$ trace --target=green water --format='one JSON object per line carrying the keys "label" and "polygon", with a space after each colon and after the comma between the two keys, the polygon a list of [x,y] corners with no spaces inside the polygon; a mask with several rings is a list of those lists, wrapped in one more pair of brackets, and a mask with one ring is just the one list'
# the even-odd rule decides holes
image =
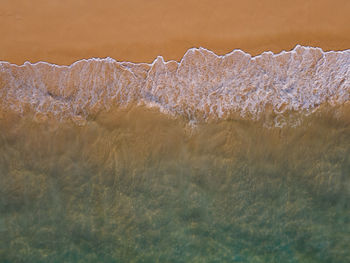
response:
{"label": "green water", "polygon": [[0,262],[234,262],[350,262],[350,176],[350,122],[343,118],[336,118],[332,114],[309,117],[301,126],[294,128],[264,128],[261,124],[242,120],[217,122],[199,125],[192,129],[186,126],[186,121],[169,119],[165,116],[141,109],[117,115],[113,118],[95,118],[82,127],[65,123],[37,123],[23,117],[0,122]]}

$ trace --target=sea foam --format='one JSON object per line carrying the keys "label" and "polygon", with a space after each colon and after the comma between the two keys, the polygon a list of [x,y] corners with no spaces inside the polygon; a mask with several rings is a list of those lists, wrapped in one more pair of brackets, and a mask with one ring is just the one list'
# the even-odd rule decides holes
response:
{"label": "sea foam", "polygon": [[191,121],[205,121],[209,119],[226,118],[233,112],[258,120],[266,110],[270,109],[277,116],[287,111],[301,111],[310,112],[316,110],[321,104],[337,105],[347,102],[350,98],[350,50],[324,52],[321,48],[305,47],[297,45],[293,50],[276,54],[266,52],[254,57],[240,50],[235,50],[228,54],[221,56],[203,48],[193,48],[188,50],[180,62],[166,61],[159,55],[152,64],[141,63],[119,62],[111,58],[80,60],[69,66],[61,66],[44,62],[32,64],[27,62],[20,66],[0,61],[0,106],[2,110],[22,113],[28,109],[44,114],[50,114],[60,118],[84,119],[102,110],[107,110],[116,105],[122,107],[134,103],[158,108],[163,112],[177,116],[183,116]]}

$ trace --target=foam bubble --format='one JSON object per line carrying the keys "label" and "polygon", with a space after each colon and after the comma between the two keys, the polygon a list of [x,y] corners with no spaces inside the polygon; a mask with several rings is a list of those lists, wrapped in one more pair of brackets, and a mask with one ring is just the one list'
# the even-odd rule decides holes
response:
{"label": "foam bubble", "polygon": [[319,48],[296,46],[294,50],[275,54],[268,51],[254,58],[240,50],[235,50],[221,57],[203,48],[193,48],[188,50],[180,62],[166,61],[158,56],[152,64],[141,63],[119,62],[111,58],[80,60],[69,66],[61,66],[44,62],[33,64],[27,62],[20,66],[14,65],[7,62],[0,62],[0,106],[2,110],[9,110],[21,113],[28,109],[45,114],[52,114],[60,118],[85,118],[101,110],[107,110],[114,105],[121,106],[137,103],[159,108],[163,112],[174,115],[180,115],[194,121],[222,118],[226,118],[232,112],[237,112],[242,115],[257,119],[269,108],[278,116],[287,111],[301,111],[312,112],[322,104],[339,105],[349,100],[350,80],[350,50],[324,52]]}

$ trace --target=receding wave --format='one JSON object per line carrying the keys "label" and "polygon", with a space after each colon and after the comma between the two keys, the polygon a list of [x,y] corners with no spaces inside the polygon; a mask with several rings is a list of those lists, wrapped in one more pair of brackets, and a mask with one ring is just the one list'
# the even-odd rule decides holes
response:
{"label": "receding wave", "polygon": [[119,62],[111,58],[80,60],[69,66],[61,66],[44,62],[33,64],[27,62],[20,66],[4,62],[0,62],[0,106],[3,112],[10,111],[21,113],[31,111],[45,115],[52,115],[59,118],[69,118],[75,120],[82,120],[103,110],[108,110],[114,106],[122,107],[134,103],[159,108],[162,112],[177,116],[182,116],[189,120],[198,121],[221,118],[226,119],[234,113],[258,120],[266,111],[273,112],[275,121],[286,112],[294,111],[311,112],[324,104],[333,106],[349,102],[350,78],[350,50],[324,52],[319,48],[296,46],[294,50],[277,54],[266,52],[258,56],[254,57],[240,50],[221,56],[203,48],[193,48],[188,50],[180,62],[166,61],[160,56],[151,64],[141,63]]}

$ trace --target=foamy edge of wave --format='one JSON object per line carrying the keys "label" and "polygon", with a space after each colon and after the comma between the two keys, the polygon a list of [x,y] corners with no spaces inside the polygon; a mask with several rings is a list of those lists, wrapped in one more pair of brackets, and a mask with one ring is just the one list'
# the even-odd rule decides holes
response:
{"label": "foamy edge of wave", "polygon": [[30,63],[26,62],[22,65],[17,65],[6,62],[0,62],[0,110],[22,113],[29,109],[44,115],[50,114],[62,119],[84,120],[90,115],[95,114],[101,110],[107,110],[116,105],[123,107],[134,103],[159,108],[162,112],[176,116],[183,116],[191,121],[227,118],[233,112],[258,120],[267,111],[273,112],[276,117],[276,125],[280,124],[283,113],[287,111],[302,111],[306,113],[314,111],[322,104],[338,105],[349,101],[350,79],[350,50],[325,52],[320,48],[297,46],[292,50],[274,54],[269,51],[254,57],[238,49],[222,56],[203,48],[192,48],[187,51],[180,62],[166,61],[159,55],[151,64],[145,63],[119,62],[111,58],[95,58],[79,60],[68,66],[52,64],[45,62]]}

